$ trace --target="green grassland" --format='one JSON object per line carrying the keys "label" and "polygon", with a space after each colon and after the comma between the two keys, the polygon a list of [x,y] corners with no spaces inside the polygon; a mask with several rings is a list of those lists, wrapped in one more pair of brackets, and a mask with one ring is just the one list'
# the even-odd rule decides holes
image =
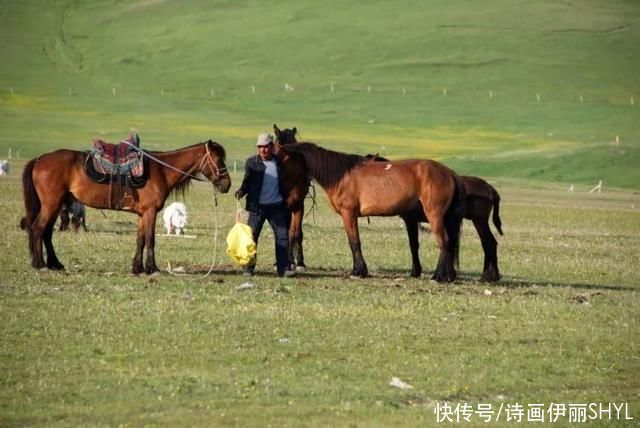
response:
{"label": "green grassland", "polygon": [[[4,1],[0,3],[0,157],[13,156],[11,175],[0,179],[0,273],[0,426],[434,426],[437,403],[628,403],[634,421],[592,421],[589,426],[634,426],[640,418],[640,283],[637,271],[640,258],[640,4],[636,1],[367,1],[83,1]],[[301,137],[338,150],[387,156],[438,158],[462,173],[488,177],[501,193],[505,236],[499,238],[500,284],[481,284],[482,248],[470,223],[464,223],[459,281],[444,286],[427,280],[437,260],[433,237],[420,237],[425,278],[409,279],[410,259],[405,230],[398,218],[361,219],[363,251],[373,278],[350,280],[351,255],[339,217],[330,211],[320,188],[317,209],[305,219],[305,251],[310,270],[292,281],[277,279],[271,269],[273,239],[268,229],[263,232],[256,288],[238,291],[244,279],[226,256],[224,238],[234,221],[235,203],[230,195],[221,195],[215,208],[210,186],[196,183],[185,198],[190,211],[189,238],[157,237],[156,256],[162,276],[129,276],[135,241],[135,217],[128,213],[88,210],[89,233],[54,233],[54,243],[67,270],[62,273],[32,271],[25,235],[17,226],[23,213],[20,173],[26,159],[58,147],[86,149],[94,137],[117,141],[133,129],[141,134],[144,148],[165,150],[213,138],[227,148],[229,165],[240,164],[253,150],[255,136],[275,124],[298,127]],[[388,385],[395,376],[414,386],[404,391]],[[489,426],[475,415],[467,426]],[[601,179],[604,193],[587,193]],[[233,173],[233,192],[242,177]],[[490,426],[514,426],[503,419]]]}
{"label": "green grassland", "polygon": [[[87,2],[53,1],[5,2],[0,19],[3,64],[0,68],[0,153],[19,150],[27,158],[53,147],[86,147],[94,136],[117,140],[133,127],[141,133],[145,143],[153,148],[174,148],[211,136],[229,147],[231,158],[242,160],[255,135],[275,123],[299,127],[304,138],[351,152],[373,151],[393,157],[421,156],[449,160],[464,173],[594,183],[601,179],[611,186],[638,188],[640,81],[640,8],[635,1],[587,1],[576,4],[566,2],[493,0],[489,2],[458,1],[342,2],[261,2],[193,1]],[[285,82],[295,89],[285,93]],[[619,146],[610,146],[618,135]],[[580,166],[566,165],[566,159]]]}
{"label": "green grassland", "polygon": [[[340,218],[331,212],[322,193],[316,211],[305,221],[306,255],[310,270],[295,279],[279,280],[273,272],[273,238],[267,229],[262,235],[259,274],[250,280],[257,287],[241,292],[237,288],[246,281],[225,254],[224,238],[234,221],[235,202],[230,195],[218,196],[219,206],[215,208],[210,186],[196,184],[185,199],[191,214],[188,231],[195,239],[158,236],[155,256],[164,272],[160,277],[128,276],[135,243],[133,214],[88,210],[89,233],[56,233],[53,238],[66,273],[32,271],[29,266],[26,237],[16,226],[22,213],[18,176],[0,180],[0,198],[5,211],[1,225],[6,234],[2,244],[3,275],[0,281],[0,426],[154,425],[159,426],[434,426],[436,403],[503,404],[628,402],[633,421],[616,421],[615,426],[632,426],[640,417],[639,287],[636,262],[640,257],[640,198],[630,191],[588,194],[584,185],[571,194],[559,186],[512,181],[494,182],[503,196],[502,217],[506,235],[500,239],[499,254],[503,280],[495,285],[478,284],[482,262],[481,246],[470,223],[464,224],[459,281],[451,285],[436,284],[427,279],[437,260],[434,239],[426,234],[421,240],[421,254],[426,278],[409,279],[410,257],[405,232],[398,218],[361,220],[363,250],[373,277],[365,280],[349,280],[350,254]],[[394,375],[414,387],[403,391],[388,385]],[[589,426],[611,426],[610,420],[592,421]],[[470,426],[485,424],[475,415]],[[491,426],[513,426],[504,420]],[[569,425],[566,416],[557,425]]]}

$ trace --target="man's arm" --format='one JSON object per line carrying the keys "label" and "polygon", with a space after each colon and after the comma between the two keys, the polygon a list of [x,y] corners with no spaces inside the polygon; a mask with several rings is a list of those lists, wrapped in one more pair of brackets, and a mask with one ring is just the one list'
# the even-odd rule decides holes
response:
{"label": "man's arm", "polygon": [[251,173],[250,162],[248,158],[245,164],[245,170],[243,179],[240,187],[235,193],[236,199],[240,199],[245,196],[248,192],[250,180]]}

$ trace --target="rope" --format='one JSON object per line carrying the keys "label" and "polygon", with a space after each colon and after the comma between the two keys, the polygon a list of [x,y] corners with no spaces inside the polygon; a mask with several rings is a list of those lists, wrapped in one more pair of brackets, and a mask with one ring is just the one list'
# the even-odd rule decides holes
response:
{"label": "rope", "polygon": [[151,155],[147,152],[142,150],[133,144],[123,139],[122,143],[125,143],[143,156],[145,156],[154,161],[179,173],[186,176],[201,182],[207,181],[183,171]]}
{"label": "rope", "polygon": [[[213,197],[214,201],[214,248],[213,259],[211,264],[207,272],[200,278],[203,279],[210,275],[210,274],[217,263],[217,247],[219,226],[218,221],[218,208],[217,193],[214,187]],[[175,276],[183,276],[172,271],[170,262],[169,260],[167,272]]]}
{"label": "rope", "polygon": [[316,224],[315,215],[315,208],[317,207],[316,196],[316,190],[313,181],[311,181],[310,184],[308,196],[312,201],[312,205],[310,209],[305,216],[305,220],[309,215],[310,214],[312,214],[313,223]]}
{"label": "rope", "polygon": [[214,197],[214,251],[212,264],[206,274],[201,277],[202,280],[207,277],[211,272],[216,264],[217,260],[217,253],[218,231],[219,230],[218,223],[218,208],[217,193],[214,186],[213,199]]}

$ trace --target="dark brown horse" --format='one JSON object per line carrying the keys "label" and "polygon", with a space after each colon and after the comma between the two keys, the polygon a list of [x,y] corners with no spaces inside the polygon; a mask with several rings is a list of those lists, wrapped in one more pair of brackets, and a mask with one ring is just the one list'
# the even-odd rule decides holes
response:
{"label": "dark brown horse", "polygon": [[472,176],[460,176],[467,193],[465,218],[470,219],[473,223],[476,230],[480,238],[484,254],[484,263],[481,281],[494,282],[500,280],[500,275],[498,267],[497,248],[497,241],[491,231],[489,224],[489,218],[492,211],[493,211],[492,219],[495,226],[500,235],[503,235],[499,213],[500,195],[494,187],[481,178]]}
{"label": "dark brown horse", "polygon": [[[72,195],[75,199],[88,206],[100,209],[113,209],[113,205],[118,206],[121,201],[113,201],[113,195],[109,184],[97,184],[88,177],[83,168],[89,154],[85,152],[63,149],[41,155],[26,164],[23,174],[23,191],[26,213],[20,224],[28,231],[30,252],[33,268],[65,269],[57,258],[52,242],[54,224],[64,202]],[[148,181],[141,187],[130,189],[130,203],[124,210],[138,214],[137,244],[131,272],[138,274],[145,272],[149,274],[158,271],[154,254],[156,215],[163,208],[165,200],[172,190],[185,190],[196,173],[202,173],[222,193],[228,192],[231,181],[225,165],[225,150],[221,145],[210,140],[177,150],[162,152],[144,152],[149,159],[147,166]],[[42,246],[43,242],[47,252],[47,261],[45,265]],[[146,262],[143,267],[143,253],[145,246],[147,250]]]}
{"label": "dark brown horse", "polygon": [[[481,281],[491,282],[495,282],[500,279],[500,275],[498,267],[497,250],[497,241],[491,231],[489,224],[489,219],[493,210],[492,220],[500,235],[503,235],[499,213],[500,196],[496,189],[482,178],[471,176],[459,176],[464,186],[466,195],[465,202],[465,211],[464,218],[468,219],[472,221],[481,241],[484,254],[484,264]],[[365,157],[374,161],[381,162],[389,162],[386,158],[381,157],[377,155],[366,155]],[[421,209],[417,209],[415,214],[419,221],[426,222],[427,220]]]}
{"label": "dark brown horse", "polygon": [[309,175],[315,179],[326,192],[332,207],[342,218],[353,256],[353,275],[363,277],[369,274],[362,254],[358,226],[358,216],[391,216],[398,215],[406,222],[412,257],[412,276],[417,277],[422,273],[418,252],[419,243],[417,237],[418,221],[415,217],[416,209],[422,204],[424,216],[429,219],[440,253],[433,278],[439,282],[450,282],[456,279],[455,263],[457,259],[462,218],[464,211],[464,189],[457,175],[447,167],[433,160],[407,160],[384,163],[380,162],[370,162],[363,156],[341,153],[322,148],[312,143],[305,142],[292,145],[277,145],[285,163],[293,159],[303,160]]}
{"label": "dark brown horse", "polygon": [[[308,195],[311,181],[307,173],[303,160],[294,157],[283,163],[282,168],[283,182],[288,194],[286,202],[287,206],[291,212],[291,221],[289,231],[289,254],[291,263],[299,271],[304,270],[306,266],[304,262],[303,245],[303,234],[302,225],[304,217],[304,204],[306,196]],[[276,137],[276,144],[285,145],[297,143],[296,135],[298,130],[295,127],[291,129],[288,128],[281,130],[274,123],[274,133]]]}

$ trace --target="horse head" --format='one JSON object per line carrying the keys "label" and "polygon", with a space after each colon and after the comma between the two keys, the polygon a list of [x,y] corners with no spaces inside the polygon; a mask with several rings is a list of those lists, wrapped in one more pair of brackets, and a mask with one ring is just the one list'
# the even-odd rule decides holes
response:
{"label": "horse head", "polygon": [[276,124],[274,124],[274,133],[276,137],[276,144],[285,145],[290,144],[297,143],[296,134],[297,136],[297,128],[293,127],[292,129],[286,128],[282,130],[278,128]]}
{"label": "horse head", "polygon": [[225,149],[219,143],[209,140],[204,144],[205,152],[200,165],[199,170],[221,193],[226,193],[229,191],[231,184],[231,179],[225,163],[226,155]]}

